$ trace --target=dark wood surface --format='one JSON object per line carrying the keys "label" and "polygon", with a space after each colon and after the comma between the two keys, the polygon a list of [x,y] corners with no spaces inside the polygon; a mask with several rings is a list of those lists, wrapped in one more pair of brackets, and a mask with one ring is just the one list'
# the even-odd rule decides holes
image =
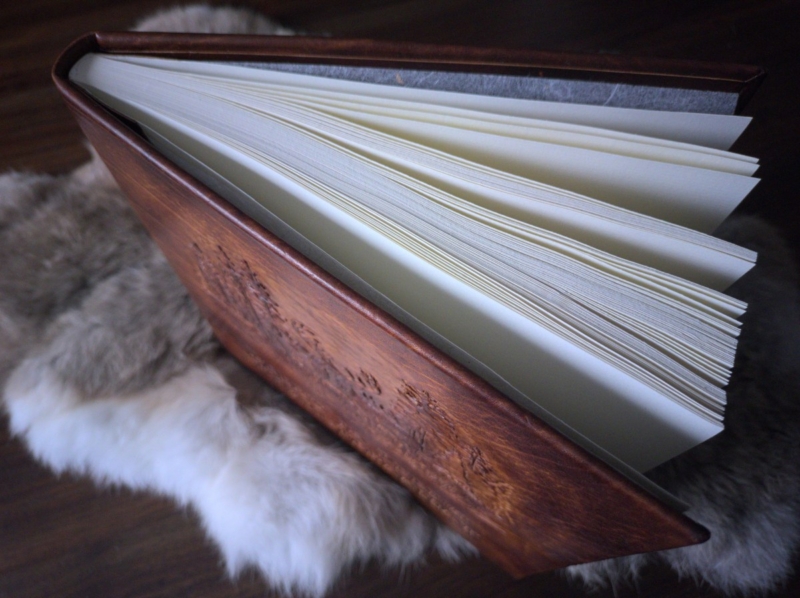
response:
{"label": "dark wood surface", "polygon": [[[775,0],[689,2],[681,0],[668,3],[572,0],[548,3],[500,0],[491,3],[463,1],[352,2],[313,0],[266,3],[244,2],[280,17],[285,24],[313,32],[427,42],[496,45],[576,52],[618,53],[756,64],[766,68],[769,77],[745,111],[757,118],[735,149],[761,157],[763,180],[741,209],[760,213],[780,226],[797,242],[798,207],[793,197],[800,184],[800,121],[795,113],[800,90],[800,9],[796,2]],[[0,596],[264,596],[264,586],[252,575],[233,583],[225,580],[215,552],[208,547],[190,514],[178,512],[168,501],[121,491],[98,491],[83,480],[57,479],[33,463],[3,425],[0,438]],[[86,159],[79,131],[49,81],[49,67],[70,40],[89,30],[125,28],[160,2],[40,1],[24,3],[4,3],[0,11],[0,167],[64,173]],[[556,574],[540,575],[516,582],[484,560],[454,566],[436,563],[420,570],[387,573],[371,567],[355,573],[333,593],[339,596],[574,596],[583,594]],[[716,596],[713,592],[676,579],[669,571],[652,568],[635,587],[619,589],[616,596]],[[800,587],[796,578],[782,595],[796,596]]]}

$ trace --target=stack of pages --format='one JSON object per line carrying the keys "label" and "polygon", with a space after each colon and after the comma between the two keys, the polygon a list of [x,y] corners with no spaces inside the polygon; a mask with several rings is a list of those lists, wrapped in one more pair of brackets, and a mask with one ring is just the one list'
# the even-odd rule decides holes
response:
{"label": "stack of pages", "polygon": [[97,54],[83,57],[70,72],[70,79],[107,106],[135,122],[161,152],[305,254],[527,408],[642,472],[721,431],[727,385],[745,305],[722,292],[754,265],[755,254],[709,235],[754,186],[757,160],[726,151],[748,123],[743,117],[546,102],[352,81],[248,65]]}

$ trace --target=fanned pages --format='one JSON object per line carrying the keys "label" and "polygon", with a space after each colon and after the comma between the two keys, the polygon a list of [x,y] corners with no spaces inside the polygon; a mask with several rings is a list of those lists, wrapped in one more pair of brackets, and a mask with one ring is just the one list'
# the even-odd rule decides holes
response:
{"label": "fanned pages", "polygon": [[[451,354],[459,355],[490,382],[514,389],[511,397],[548,418],[555,418],[628,465],[644,471],[721,431],[727,382],[733,362],[743,304],[721,292],[753,266],[755,254],[708,235],[753,188],[757,160],[723,150],[720,139],[733,139],[747,122],[739,117],[567,105],[348,81],[241,65],[119,56],[88,55],[71,70],[70,78],[112,109],[139,123],[152,143],[166,155],[306,253],[364,295],[380,298],[379,305]],[[696,135],[687,140],[687,123],[695,123]]]}

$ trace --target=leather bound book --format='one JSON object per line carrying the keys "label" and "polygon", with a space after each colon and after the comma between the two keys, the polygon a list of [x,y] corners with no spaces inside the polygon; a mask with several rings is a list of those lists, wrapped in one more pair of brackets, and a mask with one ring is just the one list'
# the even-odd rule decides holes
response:
{"label": "leather bound book", "polygon": [[174,34],[96,33],[82,37],[65,50],[53,69],[54,80],[77,120],[224,345],[230,352],[410,491],[427,508],[510,573],[518,577],[584,562],[704,542],[708,531],[684,516],[673,500],[648,485],[645,478],[600,449],[588,448],[575,434],[536,410],[522,409],[502,385],[481,375],[381,306],[367,293],[355,290],[251,216],[157,149],[145,125],[100,103],[69,77],[71,69],[89,53],[250,64],[263,63],[303,73],[335,66],[344,78],[389,77],[402,86],[421,73],[435,72],[448,93],[477,75],[517,89],[522,78],[533,82],[520,94],[540,100],[553,93],[592,97],[612,91],[624,109],[632,102],[659,103],[661,96],[678,105],[723,105],[737,111],[764,75],[758,68],[661,61],[332,39]]}

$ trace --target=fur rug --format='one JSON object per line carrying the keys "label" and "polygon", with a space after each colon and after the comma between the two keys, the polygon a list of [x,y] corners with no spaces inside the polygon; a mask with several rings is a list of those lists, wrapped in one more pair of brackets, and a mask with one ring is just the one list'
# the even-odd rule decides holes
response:
{"label": "fur rug", "polygon": [[[450,560],[474,553],[474,549],[417,505],[410,495],[330,436],[298,408],[256,378],[224,352],[157,248],[140,226],[108,173],[97,157],[66,177],[12,173],[0,176],[0,334],[0,385],[12,432],[22,438],[34,456],[55,471],[89,475],[101,484],[117,484],[168,495],[197,511],[208,534],[220,548],[231,575],[254,564],[274,587],[320,595],[352,564],[376,558],[390,565],[417,562],[434,550]],[[739,219],[722,228],[722,236],[762,252],[758,267],[735,286],[734,293],[751,303],[730,392],[726,432],[651,473],[656,480],[693,506],[689,514],[712,530],[712,540],[701,546],[574,567],[570,576],[594,585],[617,584],[649,561],[664,560],[681,574],[696,577],[724,591],[768,590],[788,577],[800,539],[800,414],[797,399],[800,377],[800,316],[797,281],[788,251],[768,226],[754,219]],[[264,18],[244,10],[192,7],[162,12],[139,23],[140,30],[260,33],[291,33]]]}

